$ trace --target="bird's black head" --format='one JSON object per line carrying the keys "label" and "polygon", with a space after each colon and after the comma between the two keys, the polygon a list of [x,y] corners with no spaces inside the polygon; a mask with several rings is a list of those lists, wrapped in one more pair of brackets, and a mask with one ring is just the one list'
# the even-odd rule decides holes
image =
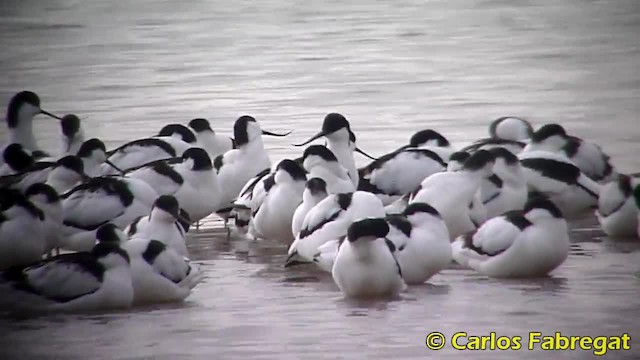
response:
{"label": "bird's black head", "polygon": [[195,118],[197,119],[192,119],[187,125],[197,133],[200,133],[206,131],[213,131],[208,120],[203,118]]}
{"label": "bird's black head", "polygon": [[537,143],[541,142],[553,136],[558,136],[563,138],[567,138],[568,136],[565,130],[561,125],[553,123],[554,124],[546,124],[533,133],[531,137],[532,142]]}
{"label": "bird's black head", "polygon": [[306,172],[303,167],[293,160],[287,159],[283,159],[277,166],[277,170],[281,170],[286,172],[290,175],[293,180],[304,181],[306,180]]}
{"label": "bird's black head", "polygon": [[451,154],[449,159],[450,163],[451,161],[455,161],[459,163],[464,163],[471,155],[471,154],[465,151],[459,151]]}
{"label": "bird's black head", "polygon": [[192,131],[184,125],[180,124],[168,124],[163,127],[158,134],[158,136],[169,136],[178,135],[181,139],[187,143],[192,144],[196,142],[196,138]]}
{"label": "bird's black head", "polygon": [[415,214],[424,213],[429,214],[433,216],[440,217],[440,215],[438,211],[430,205],[426,203],[420,202],[415,202],[408,205],[405,209],[403,213],[407,217]]}
{"label": "bird's black head", "polygon": [[88,158],[94,151],[99,150],[106,153],[106,148],[104,143],[100,139],[96,138],[91,138],[93,139],[86,140],[80,147],[76,155],[81,158]]}
{"label": "bird's black head", "polygon": [[61,123],[62,132],[66,138],[71,138],[77,134],[80,129],[80,120],[75,114],[69,114],[62,117]]}
{"label": "bird's black head", "polygon": [[99,243],[113,243],[117,244],[120,243],[121,239],[118,233],[119,230],[117,226],[112,223],[106,223],[98,228],[96,234],[96,238]]}
{"label": "bird's black head", "polygon": [[33,196],[42,195],[45,197],[47,203],[51,204],[52,203],[56,203],[60,201],[60,197],[56,190],[52,187],[44,183],[35,183],[27,188],[25,192],[25,196],[29,198]]}
{"label": "bird's black head", "polygon": [[389,231],[389,227],[387,221],[383,218],[367,218],[362,220],[354,222],[350,225],[348,229],[347,236],[349,242],[353,242],[357,241],[362,238],[367,237],[376,238],[385,238]]}
{"label": "bird's black head", "polygon": [[534,195],[530,196],[524,208],[523,212],[526,213],[535,209],[542,209],[546,210],[554,217],[559,218],[563,217],[561,210],[550,200],[545,196]]}
{"label": "bird's black head", "polygon": [[307,181],[305,187],[310,191],[312,195],[315,195],[321,193],[327,193],[327,185],[325,181],[323,179],[319,178],[312,178]]}
{"label": "bird's black head", "polygon": [[519,161],[518,157],[504,147],[494,147],[496,148],[492,148],[488,151],[496,158],[494,159],[503,159],[507,165],[513,165],[519,162]]}
{"label": "bird's black head", "polygon": [[330,113],[325,116],[322,127],[322,133],[325,135],[331,134],[344,128],[350,129],[350,125],[348,121],[342,114],[336,113]]}
{"label": "bird's black head", "polygon": [[450,146],[449,141],[442,135],[438,132],[431,129],[426,129],[417,132],[411,136],[409,143],[410,147],[419,147],[431,141],[435,141],[438,147],[445,147]]}
{"label": "bird's black head", "polygon": [[254,117],[247,115],[243,115],[237,119],[234,125],[234,137],[237,147],[247,144],[249,141],[249,137],[248,128],[250,123],[257,123]]}
{"label": "bird's black head", "polygon": [[21,91],[13,96],[8,105],[6,118],[7,124],[9,128],[13,128],[17,127],[19,121],[18,116],[20,109],[23,105],[28,104],[40,109],[40,99],[36,93],[29,91]]}
{"label": "bird's black head", "polygon": [[193,147],[186,150],[183,154],[183,160],[187,160],[191,159],[193,162],[192,171],[205,171],[213,169],[213,165],[211,159],[208,154],[204,149],[197,147]]}
{"label": "bird's black head", "polygon": [[56,167],[63,167],[83,176],[84,174],[84,165],[82,161],[79,157],[73,155],[69,155],[59,159],[56,163]]}
{"label": "bird's black head", "polygon": [[484,168],[490,163],[494,162],[494,157],[489,151],[485,150],[479,150],[473,154],[464,162],[463,167],[466,170],[472,171],[476,171]]}
{"label": "bird's black head", "polygon": [[160,209],[168,213],[177,217],[180,211],[179,203],[175,197],[171,195],[162,195],[155,200],[153,207]]}
{"label": "bird's black head", "polygon": [[18,172],[24,171],[33,165],[34,161],[33,157],[28,153],[24,149],[22,145],[18,143],[12,143],[5,148],[3,152],[3,156],[4,162],[10,166],[13,169]]}
{"label": "bird's black head", "polygon": [[303,157],[303,161],[307,159],[310,156],[317,156],[328,162],[337,162],[337,158],[333,152],[325,146],[321,145],[311,145],[304,150]]}

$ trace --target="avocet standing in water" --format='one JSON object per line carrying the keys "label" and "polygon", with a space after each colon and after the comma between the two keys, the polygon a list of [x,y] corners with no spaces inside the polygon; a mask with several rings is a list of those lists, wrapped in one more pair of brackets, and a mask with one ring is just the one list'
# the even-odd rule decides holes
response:
{"label": "avocet standing in water", "polygon": [[358,191],[353,193],[332,194],[321,201],[309,211],[305,218],[300,232],[288,251],[288,256],[285,266],[290,266],[300,263],[312,262],[320,246],[326,243],[340,238],[346,235],[348,227],[353,222],[368,217],[384,217],[384,208],[377,196],[366,192]]}
{"label": "avocet standing in water", "polygon": [[9,103],[6,115],[6,119],[9,135],[8,144],[17,143],[21,145],[26,149],[33,152],[34,157],[43,157],[48,155],[40,150],[33,133],[33,119],[35,115],[43,114],[56,119],[61,120],[61,118],[41,108],[41,101],[37,94],[30,91],[21,91],[13,96]]}
{"label": "avocet standing in water", "polygon": [[640,180],[634,178],[630,176],[621,174],[616,181],[609,182],[602,187],[598,199],[598,208],[596,215],[603,230],[609,237],[620,238],[637,236],[638,220],[638,216],[639,212],[633,196],[634,189],[640,186]]}
{"label": "avocet standing in water", "polygon": [[127,173],[128,178],[138,179],[148,183],[159,195],[174,195],[181,207],[188,212],[192,221],[199,221],[213,212],[218,208],[221,192],[217,174],[213,168],[211,160],[206,151],[198,146],[185,150],[181,158],[170,161],[160,160]]}
{"label": "avocet standing in water", "polygon": [[62,195],[63,216],[63,226],[61,240],[61,247],[68,250],[77,251],[87,251],[95,245],[95,233],[100,226],[107,223],[112,223],[121,229],[124,228],[137,218],[148,214],[158,196],[157,192],[142,180],[118,177],[98,177],[81,184]]}
{"label": "avocet standing in water", "polygon": [[333,153],[340,163],[348,172],[350,178],[356,188],[357,188],[359,180],[358,173],[353,156],[354,151],[358,152],[374,160],[374,158],[364,152],[356,146],[356,139],[355,135],[351,130],[350,125],[346,118],[342,115],[337,113],[331,113],[325,116],[322,126],[322,130],[304,142],[294,146],[304,146],[321,137],[326,137],[328,143],[328,147]]}
{"label": "avocet standing in water", "polygon": [[489,220],[476,231],[460,237],[453,243],[453,258],[462,265],[467,266],[486,276],[503,278],[543,277],[562,264],[568,256],[570,245],[567,225],[559,209],[549,200],[536,197],[528,201],[523,211],[514,211]]}
{"label": "avocet standing in water", "polygon": [[390,228],[384,218],[370,218],[355,222],[349,226],[346,240],[341,245],[338,251],[332,271],[332,276],[336,284],[347,297],[356,298],[371,298],[396,296],[407,287],[403,280],[401,268],[391,250],[392,246],[386,238]]}
{"label": "avocet standing in water", "polygon": [[230,213],[233,208],[233,202],[238,196],[244,185],[251,179],[259,173],[271,167],[271,162],[263,144],[262,135],[277,136],[282,137],[290,133],[278,134],[263,130],[255,119],[250,116],[244,115],[237,119],[234,125],[234,136],[237,148],[229,151],[214,160],[214,166],[218,174],[218,179],[221,190],[221,198],[218,208],[216,212],[227,222]]}
{"label": "avocet standing in water", "polygon": [[203,118],[197,118],[192,120],[188,123],[189,127],[195,134],[198,144],[207,151],[212,160],[218,156],[221,155],[230,150],[236,148],[234,140],[230,137],[218,135],[211,127],[209,121]]}
{"label": "avocet standing in water", "polygon": [[37,263],[0,272],[0,308],[14,310],[70,312],[75,311],[89,311],[131,307],[134,295],[130,268],[129,257],[119,244],[121,240],[117,233],[116,227],[111,224],[105,224],[97,231],[98,243],[90,252],[80,252],[60,255]]}
{"label": "avocet standing in water", "polygon": [[291,231],[294,212],[300,203],[301,203],[306,181],[306,174],[303,168],[299,164],[292,160],[284,159],[278,165],[274,174],[264,183],[264,193],[257,199],[254,195],[252,210],[251,229],[256,233],[252,234],[255,238],[270,239],[291,243],[295,237]]}
{"label": "avocet standing in water", "polygon": [[325,181],[319,178],[310,178],[306,183],[302,198],[302,202],[295,210],[292,220],[292,232],[295,238],[297,237],[302,227],[304,219],[309,211],[322,200],[328,196],[328,194]]}
{"label": "avocet standing in water", "polygon": [[330,149],[322,145],[312,145],[305,149],[303,156],[303,163],[304,169],[309,173],[308,178],[320,178],[325,182],[327,192],[332,194],[337,193],[347,193],[354,192],[356,189],[350,177],[348,172],[338,161],[336,157]]}
{"label": "avocet standing in water", "polygon": [[186,234],[185,223],[190,224],[190,219],[186,219],[180,212],[179,202],[174,196],[168,195],[162,195],[155,201],[153,206],[149,215],[135,219],[124,231],[131,239],[140,238],[158,240],[171,248],[178,254],[185,257],[189,256],[185,240]]}
{"label": "avocet standing in water", "polygon": [[435,208],[447,224],[452,239],[460,235],[473,230],[486,219],[477,218],[473,212],[482,213],[481,209],[471,209],[475,207],[482,208],[482,204],[476,201],[478,192],[483,181],[493,174],[494,156],[486,150],[479,150],[466,160],[461,170],[454,172],[443,172],[434,174],[427,178],[421,183],[420,188],[411,199],[409,203],[418,202],[427,203]]}

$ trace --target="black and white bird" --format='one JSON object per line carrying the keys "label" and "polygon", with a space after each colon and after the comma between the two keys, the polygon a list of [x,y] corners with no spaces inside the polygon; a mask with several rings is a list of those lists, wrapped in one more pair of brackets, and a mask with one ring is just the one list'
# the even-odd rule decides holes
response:
{"label": "black and white bird", "polygon": [[305,185],[305,189],[302,196],[302,202],[295,210],[292,220],[292,234],[297,237],[302,227],[304,219],[309,211],[317,204],[328,196],[326,181],[319,178],[310,178]]}
{"label": "black and white bird", "polygon": [[208,120],[203,118],[197,118],[189,121],[188,125],[195,135],[198,143],[201,147],[207,151],[212,160],[216,158],[216,157],[225,153],[230,150],[236,148],[234,139],[227,136],[223,136],[219,135],[212,129]]}
{"label": "black and white bird", "polygon": [[76,154],[83,162],[85,174],[90,177],[96,177],[100,175],[101,171],[101,166],[104,164],[111,166],[117,173],[119,175],[123,174],[123,171],[109,161],[107,157],[105,144],[99,138],[93,138],[83,142],[80,146]]}
{"label": "black and white bird", "polygon": [[558,124],[546,124],[533,133],[531,140],[527,145],[523,151],[525,152],[536,151],[545,151],[566,156],[573,164],[579,168],[581,172],[596,182],[607,182],[616,178],[617,173],[610,161],[610,157],[597,145],[574,136],[570,136],[562,126]]}
{"label": "black and white bird", "polygon": [[250,235],[257,239],[269,239],[278,240],[290,244],[295,238],[292,232],[293,215],[297,207],[301,203],[306,181],[306,172],[296,161],[285,159],[278,163],[275,173],[264,182],[263,192],[258,195],[254,194],[251,208],[252,214]]}
{"label": "black and white bird", "polygon": [[453,258],[463,266],[467,266],[488,277],[508,278],[539,277],[544,276],[562,264],[568,256],[570,245],[567,224],[558,208],[550,200],[540,197],[535,197],[529,200],[523,211],[513,211],[489,220],[475,231],[459,237],[453,242]]}
{"label": "black and white bird", "polygon": [[189,256],[186,244],[186,234],[189,228],[184,224],[188,224],[192,221],[188,217],[187,213],[181,211],[178,200],[174,196],[168,195],[161,195],[154,203],[149,215],[138,217],[129,225],[125,228],[124,232],[132,239],[138,238],[151,239],[162,242],[181,256],[185,257]]}
{"label": "black and white bird", "polygon": [[485,150],[480,150],[467,158],[461,170],[453,172],[442,172],[431,175],[422,182],[419,188],[410,199],[408,203],[419,202],[426,203],[434,207],[440,214],[446,223],[452,239],[460,235],[473,230],[486,220],[486,212],[480,200],[479,191],[483,181],[493,175],[493,169],[495,162],[493,154]]}
{"label": "black and white bird", "polygon": [[300,231],[296,238],[289,248],[285,266],[290,266],[300,263],[312,262],[320,246],[330,241],[344,237],[350,224],[358,220],[369,217],[384,217],[384,207],[376,196],[367,192],[357,191],[353,193],[331,194],[321,201],[309,211],[305,217]]}
{"label": "black and white bird", "polygon": [[[108,152],[108,160],[118,168],[125,171],[134,168],[159,160],[166,160],[181,156],[188,149],[198,145],[195,136],[186,126],[179,124],[169,124],[162,128],[160,132],[155,136],[147,138],[139,139],[126,143],[115,149]],[[113,175],[119,172],[112,166],[108,164],[104,164],[101,168],[101,175]]]}
{"label": "black and white bird", "polygon": [[566,219],[573,219],[580,218],[590,213],[597,208],[600,189],[600,185],[587,176],[564,155],[545,151],[526,151],[519,154],[520,161],[529,189],[546,195],[559,208]]}
{"label": "black and white bird", "polygon": [[386,237],[389,232],[389,226],[384,218],[369,218],[355,222],[349,226],[346,239],[339,248],[332,270],[332,276],[336,284],[346,297],[355,298],[368,298],[391,297],[399,295],[406,287],[402,274],[401,268],[393,254],[392,250],[394,246]]}
{"label": "black and white bird", "polygon": [[129,257],[119,244],[120,239],[116,231],[116,227],[111,224],[105,224],[97,232],[97,243],[90,251],[65,254],[25,266],[16,267],[0,272],[0,308],[16,311],[71,312],[129,308],[132,304],[134,294],[130,268]]}
{"label": "black and white bird", "polygon": [[81,121],[79,117],[73,114],[69,114],[64,116],[63,116],[60,122],[61,124],[62,135],[60,153],[61,156],[70,155],[76,155],[82,144],[84,143],[85,139],[84,131],[81,125]]}
{"label": "black and white bird", "polygon": [[63,215],[61,201],[59,195],[54,188],[44,183],[36,183],[27,188],[24,195],[34,205],[43,212],[44,217],[43,232],[45,236],[45,244],[44,253],[49,253],[54,249],[59,247]]}
{"label": "black and white bird", "polygon": [[443,160],[446,162],[455,151],[448,139],[438,132],[432,129],[423,129],[413,134],[410,138],[409,143],[401,147],[397,151],[408,149],[421,149],[428,150],[438,155]]}
{"label": "black and white bird", "polygon": [[0,161],[0,177],[8,176],[26,171],[34,164],[34,159],[30,151],[26,150],[20,143],[13,143],[6,146],[2,149],[2,161]]}
{"label": "black and white bird", "polygon": [[460,170],[463,167],[464,163],[471,155],[469,152],[463,151],[458,151],[451,154],[448,160],[447,167],[446,171],[452,172]]}
{"label": "black and white bird", "polygon": [[63,224],[61,242],[61,247],[68,250],[77,251],[86,251],[92,248],[95,243],[97,229],[104,224],[112,223],[122,230],[138,217],[148,215],[155,201],[159,196],[155,190],[145,182],[141,180],[119,177],[96,177],[75,187],[62,196],[63,216]]}
{"label": "black and white bird", "polygon": [[18,143],[25,149],[33,153],[34,158],[49,156],[39,148],[33,132],[33,117],[39,114],[43,114],[56,119],[61,120],[61,118],[41,108],[41,101],[36,93],[29,91],[21,91],[14,95],[11,99],[7,108],[6,120],[9,138],[7,144]]}
{"label": "black and white bird", "polygon": [[3,177],[0,182],[7,186],[24,191],[32,185],[40,183],[45,183],[51,186],[60,194],[64,193],[82,181],[88,178],[84,171],[84,165],[82,161],[79,157],[72,155],[67,155],[55,161],[39,161],[35,163],[25,171],[12,175]]}
{"label": "black and white bird", "polygon": [[496,147],[501,147],[506,149],[515,155],[519,154],[525,147],[527,143],[533,134],[533,128],[527,120],[517,117],[511,116],[507,116],[496,119],[489,125],[489,131],[490,137],[478,140],[460,150],[472,153],[480,149],[489,150]]}
{"label": "black and white bird", "polygon": [[0,188],[0,270],[15,266],[32,263],[41,259],[47,245],[47,223],[44,211],[35,206],[27,197],[17,190]]}
{"label": "black and white bird", "polygon": [[389,153],[375,160],[366,166],[358,170],[360,179],[358,190],[371,192],[378,196],[384,205],[388,205],[399,198],[404,194],[417,188],[423,180],[433,174],[446,170],[447,164],[438,154],[431,150],[418,148],[408,148]]}
{"label": "black and white bird", "polygon": [[199,221],[212,213],[219,208],[219,200],[222,196],[217,174],[208,153],[200,147],[194,147],[186,150],[180,158],[169,160],[160,160],[132,170],[126,173],[128,178],[136,179],[146,182],[160,195],[174,195],[181,207],[188,212],[192,221]]}
{"label": "black and white bird", "polygon": [[633,195],[635,190],[640,184],[640,180],[627,175],[620,174],[617,180],[608,183],[602,186],[598,200],[598,209],[596,213],[597,218],[603,230],[609,237],[616,238],[632,238],[637,236],[639,210]]}
{"label": "black and white bird", "polygon": [[328,148],[322,145],[311,145],[304,150],[303,157],[303,164],[304,168],[308,173],[308,178],[320,178],[325,182],[327,192],[332,194],[337,193],[347,193],[354,192],[356,189],[347,170],[338,160],[333,152]]}
{"label": "black and white bird", "polygon": [[337,113],[331,113],[326,115],[323,122],[321,131],[316,134],[304,142],[294,146],[304,146],[317,139],[324,137],[327,139],[327,146],[335,156],[339,162],[347,171],[351,180],[356,188],[358,187],[359,178],[357,169],[353,155],[354,151],[374,160],[376,160],[356,146],[356,138],[350,127],[349,121],[342,115]]}
{"label": "black and white bird", "polygon": [[512,210],[519,210],[523,209],[528,197],[528,190],[526,181],[518,157],[506,149],[501,147],[497,147],[489,150],[494,156],[495,162],[492,175],[484,179],[480,188],[480,195],[482,203],[486,211],[486,217],[491,218]]}
{"label": "black and white bird", "polygon": [[228,151],[214,160],[214,166],[217,172],[221,191],[221,196],[217,211],[218,215],[222,217],[226,222],[233,207],[234,202],[247,182],[266,169],[270,169],[271,165],[271,161],[264,147],[262,135],[275,136],[281,137],[286,136],[290,133],[278,134],[263,130],[255,119],[247,114],[238,118],[234,125],[234,137],[237,148]]}
{"label": "black and white bird", "polygon": [[177,302],[182,301],[190,295],[193,288],[204,278],[197,266],[163,242],[147,237],[133,237],[122,246],[127,252],[131,260],[131,275],[134,292],[134,305],[143,304]]}

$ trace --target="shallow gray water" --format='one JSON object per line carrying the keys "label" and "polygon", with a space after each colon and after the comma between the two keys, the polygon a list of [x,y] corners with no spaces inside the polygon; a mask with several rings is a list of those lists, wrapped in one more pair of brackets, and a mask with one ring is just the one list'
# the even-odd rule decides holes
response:
{"label": "shallow gray water", "polygon": [[[45,109],[59,114],[74,112],[83,118],[88,135],[103,138],[109,147],[156,132],[163,124],[207,116],[217,130],[228,133],[238,115],[253,114],[266,130],[295,129],[289,138],[265,140],[273,161],[300,153],[290,145],[317,131],[326,112],[339,111],[349,117],[361,148],[378,156],[405,143],[414,131],[431,126],[459,145],[485,135],[489,120],[506,114],[528,117],[537,125],[557,120],[572,132],[601,144],[622,171],[640,171],[638,155],[640,98],[640,4],[636,0],[398,1],[383,4],[371,1],[168,1],[3,0],[0,4],[0,104],[4,107],[14,92],[27,88],[40,94]],[[199,286],[185,304],[105,314],[0,319],[0,352],[8,358],[230,358],[234,357],[294,359],[301,358],[510,358],[517,357],[589,358],[590,352],[459,352],[448,346],[436,353],[425,348],[423,339],[428,332],[515,335],[525,336],[531,330],[569,335],[640,335],[639,242],[614,242],[603,237],[592,220],[574,225],[572,254],[547,280],[498,282],[455,267],[439,274],[428,285],[412,288],[399,301],[354,303],[343,300],[330,278],[309,269],[283,270],[285,245],[269,242],[225,241],[216,222],[192,236],[189,250],[207,273],[207,281]],[[40,117],[35,126],[41,145],[56,150],[58,124]],[[633,339],[631,353],[608,354],[615,358],[629,358],[640,350]]]}

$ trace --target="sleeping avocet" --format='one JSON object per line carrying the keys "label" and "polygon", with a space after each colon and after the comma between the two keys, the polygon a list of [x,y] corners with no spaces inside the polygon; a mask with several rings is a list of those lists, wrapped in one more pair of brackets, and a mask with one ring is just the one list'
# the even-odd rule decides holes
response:
{"label": "sleeping avocet", "polygon": [[418,148],[408,148],[389,153],[375,160],[366,166],[358,170],[360,179],[358,190],[371,192],[380,198],[384,205],[388,205],[399,198],[404,194],[417,188],[424,179],[433,174],[444,171],[447,166],[446,162],[437,154],[430,150]]}
{"label": "sleeping avocet", "polygon": [[263,144],[262,135],[275,136],[281,137],[286,136],[290,133],[278,134],[263,130],[255,119],[250,116],[245,115],[238,118],[234,125],[234,137],[236,144],[236,149],[229,150],[223,155],[218,156],[214,161],[214,166],[218,174],[218,179],[221,191],[221,197],[218,208],[216,212],[227,222],[230,213],[233,208],[233,202],[238,196],[244,185],[251,179],[261,172],[271,167],[271,162]]}
{"label": "sleeping avocet", "polygon": [[325,182],[327,192],[332,194],[335,193],[345,193],[354,192],[356,189],[351,179],[347,170],[339,163],[337,158],[330,149],[322,145],[311,145],[303,152],[303,163],[304,169],[309,173],[308,178],[320,178]]}
{"label": "sleeping avocet", "polygon": [[113,164],[107,159],[106,148],[104,144],[100,139],[92,138],[82,143],[76,154],[83,162],[85,174],[90,177],[94,177],[99,176],[101,164],[106,164],[112,167],[117,171],[119,175],[123,173],[123,171]]}
{"label": "sleeping avocet", "polygon": [[185,257],[189,256],[185,241],[186,231],[184,224],[190,223],[190,219],[185,218],[185,213],[181,213],[178,200],[174,196],[168,195],[161,195],[154,203],[149,215],[140,217],[134,220],[124,231],[131,239],[138,238],[151,239],[159,241],[170,247],[180,255]]}
{"label": "sleeping avocet", "polygon": [[64,193],[83,180],[87,178],[82,160],[76,156],[72,155],[67,155],[54,162],[44,161],[35,162],[27,171],[9,176],[12,178],[5,177],[6,184],[12,187],[23,191],[31,185],[39,183],[46,183],[54,188],[60,194]]}
{"label": "sleeping avocet", "polygon": [[43,212],[44,216],[43,233],[45,236],[45,244],[44,253],[48,253],[59,246],[62,223],[62,207],[59,195],[52,186],[42,183],[36,183],[27,188],[24,194],[30,202]]}
{"label": "sleeping avocet", "polygon": [[295,210],[292,220],[292,232],[295,238],[297,237],[302,227],[304,219],[309,211],[318,203],[328,196],[327,187],[326,182],[320,178],[310,178],[305,185],[305,189],[302,196],[302,202]]}
{"label": "sleeping avocet", "polygon": [[306,174],[303,168],[299,164],[292,160],[288,159],[284,159],[277,166],[275,173],[264,184],[264,192],[258,197],[254,196],[252,204],[252,210],[251,229],[256,233],[252,234],[254,238],[271,239],[282,241],[290,244],[295,238],[292,232],[292,221],[295,210],[302,201],[302,196],[305,188],[306,178]]}
{"label": "sleeping avocet", "polygon": [[449,233],[445,223],[437,211],[429,205],[424,203],[414,202],[407,207],[402,215],[394,215],[386,217],[390,229],[387,239],[393,243],[392,250],[402,270],[402,277],[407,284],[421,284],[446,267],[451,262],[451,246]]}
{"label": "sleeping avocet", "polygon": [[0,269],[6,269],[13,266],[28,264],[40,260],[46,248],[46,223],[45,213],[30,201],[23,194],[16,190],[8,189],[0,189]]}
{"label": "sleeping avocet", "polygon": [[460,170],[463,167],[464,163],[471,155],[469,152],[463,151],[459,151],[452,153],[448,160],[447,167],[446,171],[452,172]]}
{"label": "sleeping avocet", "polygon": [[6,146],[2,151],[2,161],[0,161],[0,176],[5,176],[23,172],[29,169],[34,164],[34,160],[30,151],[26,150],[20,143],[13,143]]}
{"label": "sleeping avocet", "polygon": [[69,114],[62,117],[61,123],[62,136],[60,154],[61,156],[68,155],[76,155],[79,149],[85,140],[84,131],[81,125],[80,119],[75,114]]}
{"label": "sleeping avocet", "polygon": [[53,114],[42,109],[40,99],[37,94],[30,91],[21,91],[13,96],[9,103],[6,115],[6,119],[9,135],[8,144],[15,143],[21,144],[24,148],[33,152],[35,157],[42,157],[47,156],[38,146],[33,131],[33,117],[39,114],[43,114],[56,119],[60,120],[61,118]]}
{"label": "sleeping avocet", "polygon": [[639,212],[633,196],[634,189],[640,185],[640,180],[634,178],[630,176],[620,174],[617,180],[608,183],[602,186],[598,200],[598,208],[596,215],[603,230],[609,237],[637,237],[638,217]]}
{"label": "sleeping avocet", "polygon": [[525,141],[531,138],[534,131],[530,122],[523,118],[511,116],[504,116],[492,121],[489,127],[489,133],[491,138],[498,139],[502,139],[516,141]]}
{"label": "sleeping avocet", "polygon": [[518,157],[506,149],[501,147],[497,147],[489,150],[495,156],[495,164],[493,168],[493,175],[484,179],[480,188],[481,201],[486,211],[486,217],[491,218],[512,210],[521,210],[526,203],[528,194],[527,185]]}
{"label": "sleeping avocet", "polygon": [[126,242],[123,247],[127,252],[131,260],[131,274],[134,293],[134,304],[164,303],[181,301],[188,297],[195,286],[202,280],[203,276],[197,267],[165,243],[148,237],[135,237]]}
{"label": "sleeping avocet", "polygon": [[61,255],[26,266],[13,268],[0,273],[0,291],[3,295],[0,299],[0,308],[15,310],[71,312],[127,308],[131,306],[134,295],[130,268],[129,257],[119,244],[120,239],[116,231],[116,227],[111,224],[105,224],[97,232],[98,244],[93,247],[90,252],[80,252]]}
{"label": "sleeping avocet", "polygon": [[147,183],[160,195],[174,195],[182,207],[188,212],[192,221],[199,221],[213,212],[218,208],[221,190],[218,181],[218,176],[213,168],[211,160],[206,151],[198,146],[185,150],[181,158],[168,161],[162,160],[134,169],[127,173],[127,177],[141,180]]}
{"label": "sleeping avocet", "polygon": [[482,212],[482,204],[479,200],[479,190],[483,180],[493,175],[494,157],[489,151],[479,150],[466,160],[461,170],[454,172],[443,172],[432,175],[422,182],[419,189],[411,199],[409,203],[418,202],[426,203],[434,207],[440,214],[446,223],[452,239],[476,228],[484,219],[475,217],[474,212]]}
{"label": "sleeping avocet", "polygon": [[474,232],[459,237],[453,244],[453,258],[462,265],[470,267],[480,273],[492,277],[511,278],[534,277],[544,276],[562,264],[568,255],[570,245],[567,225],[559,209],[549,200],[537,196],[529,200],[523,211],[513,211],[489,220]]}
{"label": "sleeping avocet", "polygon": [[579,168],[563,155],[544,151],[526,151],[519,154],[520,161],[529,189],[546,195],[559,208],[566,219],[576,219],[592,212],[598,205],[600,185],[581,172]]}
{"label": "sleeping avocet", "polygon": [[85,251],[91,249],[95,243],[97,229],[102,225],[110,222],[122,229],[141,216],[148,215],[159,194],[143,180],[118,177],[96,177],[75,187],[62,196],[63,216],[63,224],[61,240],[61,248],[76,251]]}
{"label": "sleeping avocet", "polygon": [[438,155],[443,160],[447,162],[450,157],[456,150],[451,145],[447,138],[438,132],[432,129],[423,129],[413,134],[410,139],[408,144],[401,147],[398,151],[406,149],[423,149],[428,150]]}
{"label": "sleeping avocet", "polygon": [[384,218],[369,218],[355,222],[349,226],[346,239],[339,248],[332,271],[332,276],[336,284],[345,296],[353,298],[396,297],[400,292],[406,289],[406,285],[403,280],[401,268],[391,250],[392,246],[386,238],[390,228]]}
{"label": "sleeping avocet", "polygon": [[523,151],[545,151],[557,154],[561,154],[565,156],[587,176],[593,180],[599,182],[607,182],[615,178],[617,174],[614,168],[610,162],[609,156],[605,154],[601,148],[597,145],[577,137],[568,135],[565,129],[560,124],[546,124],[536,131],[533,135],[530,142]]}
{"label": "sleeping avocet", "polygon": [[326,115],[323,122],[321,131],[316,134],[304,142],[294,146],[304,146],[321,137],[326,137],[328,143],[328,147],[333,153],[343,167],[347,170],[353,184],[357,188],[359,180],[358,174],[353,155],[354,151],[360,153],[369,158],[376,160],[364,152],[356,146],[356,138],[350,127],[350,123],[343,115],[336,113],[331,113]]}
{"label": "sleeping avocet", "polygon": [[235,142],[231,137],[218,135],[211,127],[209,121],[203,118],[197,118],[192,120],[188,124],[189,128],[193,131],[196,137],[198,144],[207,151],[212,160],[218,156],[221,155],[230,150],[235,148]]}
{"label": "sleeping avocet", "polygon": [[[195,136],[186,126],[179,124],[169,124],[162,128],[156,136],[134,140],[124,144],[113,150],[108,151],[108,160],[118,168],[125,171],[134,168],[159,160],[165,160],[182,156],[183,152],[192,147],[197,146]],[[101,167],[101,175],[113,175],[118,173],[113,166],[104,163]]]}
{"label": "sleeping avocet", "polygon": [[384,217],[384,208],[377,196],[366,192],[358,191],[353,193],[331,194],[311,209],[305,217],[301,230],[289,249],[285,267],[291,266],[299,263],[312,262],[319,247],[329,241],[335,240],[346,235],[348,227],[353,222],[368,217]]}

